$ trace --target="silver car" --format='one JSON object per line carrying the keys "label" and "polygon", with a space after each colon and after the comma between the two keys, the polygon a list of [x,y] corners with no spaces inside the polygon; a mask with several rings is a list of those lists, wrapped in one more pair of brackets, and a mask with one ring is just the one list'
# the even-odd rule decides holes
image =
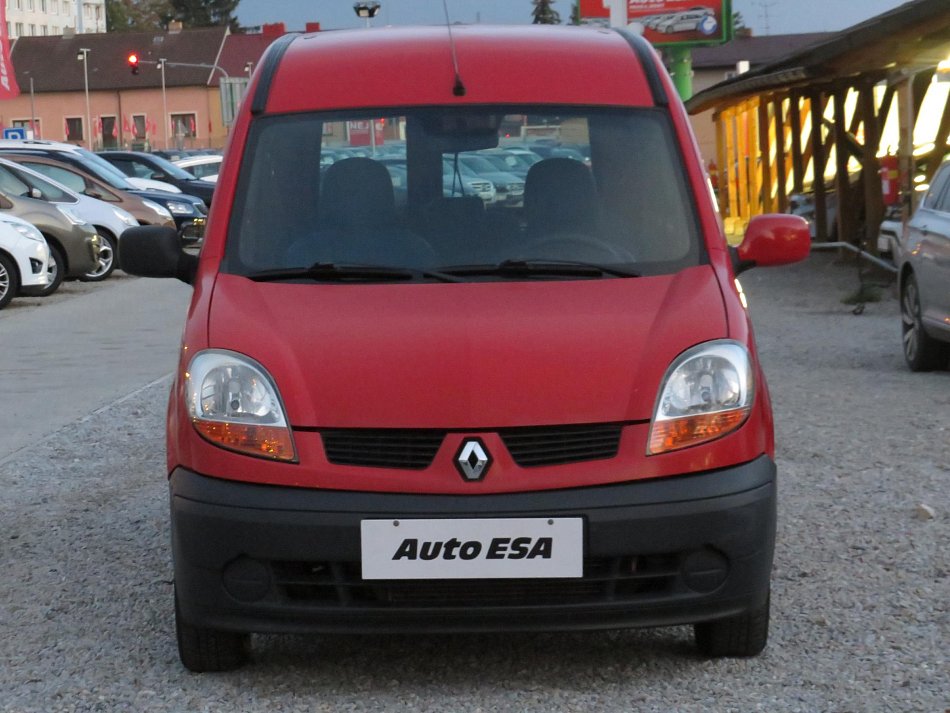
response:
{"label": "silver car", "polygon": [[950,159],[941,165],[921,203],[909,222],[899,247],[898,257],[903,346],[904,357],[912,371],[921,371],[945,368],[950,357]]}

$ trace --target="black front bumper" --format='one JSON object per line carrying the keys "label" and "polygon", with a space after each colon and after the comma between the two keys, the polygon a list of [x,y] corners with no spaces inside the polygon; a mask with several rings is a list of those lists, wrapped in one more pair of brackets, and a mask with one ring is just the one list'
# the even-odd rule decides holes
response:
{"label": "black front bumper", "polygon": [[[768,594],[776,521],[775,465],[767,456],[741,466],[706,473],[592,488],[480,496],[389,494],[308,490],[247,484],[204,477],[179,467],[170,480],[173,550],[176,586],[183,618],[191,624],[217,629],[253,632],[369,632],[597,629],[685,624],[731,616],[763,604]],[[584,577],[577,579],[367,581],[360,577],[360,521],[365,518],[581,517],[584,521]]]}

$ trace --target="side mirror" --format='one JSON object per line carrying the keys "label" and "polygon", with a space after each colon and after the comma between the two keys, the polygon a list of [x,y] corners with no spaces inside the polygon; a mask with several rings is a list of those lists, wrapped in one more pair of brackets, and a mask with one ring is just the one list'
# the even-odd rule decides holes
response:
{"label": "side mirror", "polygon": [[101,200],[103,195],[93,188],[90,188],[83,191],[84,195],[92,198]]}
{"label": "side mirror", "polygon": [[118,254],[121,268],[129,274],[146,277],[174,277],[188,284],[193,284],[198,264],[198,256],[185,252],[182,248],[178,233],[174,228],[162,226],[140,226],[127,229],[121,235]]}
{"label": "side mirror", "polygon": [[31,187],[30,192],[30,197],[36,199],[43,200],[44,196],[41,190],[35,187]]}
{"label": "side mirror", "polygon": [[789,264],[803,260],[808,256],[811,248],[810,230],[807,221],[799,216],[784,214],[767,214],[754,217],[750,222],[742,242],[733,253],[734,266],[736,274],[756,266],[775,266]]}

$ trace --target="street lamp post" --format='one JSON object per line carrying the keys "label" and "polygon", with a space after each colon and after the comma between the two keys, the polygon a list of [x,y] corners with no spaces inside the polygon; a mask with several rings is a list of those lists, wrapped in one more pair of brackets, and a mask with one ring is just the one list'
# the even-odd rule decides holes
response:
{"label": "street lamp post", "polygon": [[92,151],[92,131],[89,90],[88,73],[88,55],[91,50],[88,48],[80,48],[77,54],[77,60],[83,62],[85,95],[86,113],[86,123],[85,130],[87,147]]}
{"label": "street lamp post", "polygon": [[165,69],[166,59],[160,58],[158,62],[158,65],[161,71],[161,80],[163,107],[163,125],[164,147],[167,151],[169,148],[169,138],[168,133],[170,120],[168,114],[165,75]]}

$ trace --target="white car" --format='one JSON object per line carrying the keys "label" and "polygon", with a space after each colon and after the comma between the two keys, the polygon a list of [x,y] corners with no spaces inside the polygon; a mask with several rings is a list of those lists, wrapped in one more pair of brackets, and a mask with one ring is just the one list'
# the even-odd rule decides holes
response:
{"label": "white car", "polygon": [[100,249],[98,266],[82,277],[83,281],[100,281],[106,279],[115,268],[119,241],[123,232],[130,227],[138,226],[138,222],[128,211],[100,200],[78,193],[46,176],[16,162],[0,157],[0,190],[9,194],[25,196],[63,205],[68,205],[77,216],[94,227],[103,240]]}
{"label": "white car", "polygon": [[199,179],[213,183],[216,183],[221,164],[224,156],[209,154],[188,157],[174,161],[176,165],[192,174]]}
{"label": "white car", "polygon": [[0,309],[4,308],[23,287],[45,287],[48,283],[48,265],[50,254],[46,240],[37,228],[31,224],[7,213],[0,215]]}
{"label": "white car", "polygon": [[714,13],[708,7],[703,9],[693,10],[676,14],[658,23],[654,29],[660,32],[665,33],[689,32],[699,30],[701,24],[709,17],[714,17]]}

